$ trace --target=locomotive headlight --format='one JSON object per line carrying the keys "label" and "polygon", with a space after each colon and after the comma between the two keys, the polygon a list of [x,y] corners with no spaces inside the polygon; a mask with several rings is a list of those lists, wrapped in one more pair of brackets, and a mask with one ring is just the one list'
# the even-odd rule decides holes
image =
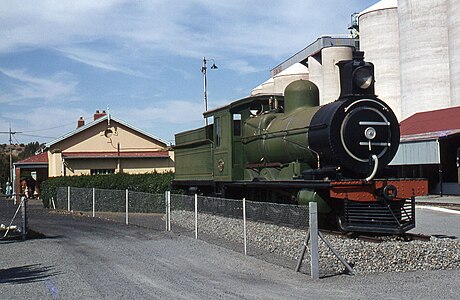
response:
{"label": "locomotive headlight", "polygon": [[370,140],[374,139],[375,138],[377,134],[375,129],[373,127],[370,127],[366,128],[364,133],[366,138]]}
{"label": "locomotive headlight", "polygon": [[370,68],[364,67],[359,67],[353,71],[353,80],[356,85],[360,88],[362,89],[366,89],[370,87],[374,80],[373,75]]}

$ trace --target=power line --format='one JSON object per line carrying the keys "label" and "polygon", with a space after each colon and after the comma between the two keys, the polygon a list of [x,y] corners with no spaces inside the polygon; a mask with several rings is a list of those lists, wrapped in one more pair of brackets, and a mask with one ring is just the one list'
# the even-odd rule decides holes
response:
{"label": "power line", "polygon": [[51,136],[47,136],[33,135],[20,133],[19,135],[24,136],[31,137],[44,138],[55,139],[56,137]]}
{"label": "power line", "polygon": [[[76,122],[70,122],[72,123],[68,123],[60,125],[53,127],[41,129],[32,130],[26,131],[22,131],[26,133],[30,133],[44,131],[60,128],[66,126],[68,126],[73,124]],[[89,118],[85,118],[86,121]]]}

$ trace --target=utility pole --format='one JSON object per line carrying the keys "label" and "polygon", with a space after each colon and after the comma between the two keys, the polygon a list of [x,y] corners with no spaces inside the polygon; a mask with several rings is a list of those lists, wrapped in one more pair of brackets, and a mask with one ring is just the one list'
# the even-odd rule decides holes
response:
{"label": "utility pole", "polygon": [[[208,109],[207,89],[207,65],[206,65],[208,61],[212,61],[213,63],[211,67],[211,69],[218,69],[218,68],[215,64],[214,59],[206,59],[204,56],[203,59],[203,65],[201,69],[201,71],[203,74],[203,80],[204,86],[203,84],[204,90],[204,108],[206,113]],[[208,124],[208,119],[206,116],[205,121],[205,126],[209,125]]]}
{"label": "utility pole", "polygon": [[7,132],[0,132],[0,134],[9,134],[9,146],[10,150],[9,157],[9,177],[8,181],[13,185],[13,181],[12,183],[13,177],[13,170],[12,151],[12,136],[17,133],[23,133],[21,132],[12,131],[11,126],[10,124],[9,131]]}

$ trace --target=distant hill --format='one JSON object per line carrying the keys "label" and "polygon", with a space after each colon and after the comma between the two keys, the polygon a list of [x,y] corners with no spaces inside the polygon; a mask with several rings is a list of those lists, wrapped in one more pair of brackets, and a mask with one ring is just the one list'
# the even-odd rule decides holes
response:
{"label": "distant hill", "polygon": [[[23,153],[25,149],[26,145],[24,144],[13,144],[12,146],[11,144],[12,151],[12,155],[16,157],[19,157],[21,153]],[[0,144],[0,154],[7,154],[9,157],[10,149],[10,145],[8,144]]]}

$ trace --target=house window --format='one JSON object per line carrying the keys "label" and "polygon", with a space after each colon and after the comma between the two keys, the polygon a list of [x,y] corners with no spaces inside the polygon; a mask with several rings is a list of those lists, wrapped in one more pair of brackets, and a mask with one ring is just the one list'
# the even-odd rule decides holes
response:
{"label": "house window", "polygon": [[91,175],[102,175],[113,174],[115,173],[115,169],[91,169]]}

